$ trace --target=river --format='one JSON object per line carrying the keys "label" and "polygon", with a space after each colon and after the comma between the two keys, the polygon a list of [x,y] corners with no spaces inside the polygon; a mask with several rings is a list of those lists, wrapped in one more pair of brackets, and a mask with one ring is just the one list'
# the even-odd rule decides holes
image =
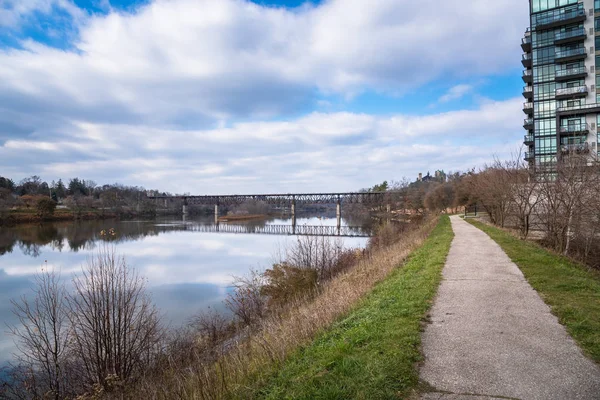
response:
{"label": "river", "polygon": [[250,269],[264,270],[276,261],[281,250],[299,238],[294,233],[306,234],[347,235],[336,239],[342,241],[345,247],[364,247],[371,230],[367,223],[342,220],[342,226],[338,230],[335,218],[306,217],[297,219],[295,228],[290,219],[272,219],[242,223],[215,224],[213,218],[176,219],[168,218],[128,221],[106,220],[17,225],[13,227],[0,227],[0,367],[10,361],[15,350],[12,336],[8,334],[6,326],[17,323],[9,300],[32,295],[34,274],[44,266],[59,268],[63,279],[69,285],[73,276],[79,273],[87,258],[107,239],[100,233],[114,228],[115,236],[111,239],[119,253],[125,256],[129,265],[147,280],[147,287],[165,322],[171,326],[180,326],[196,314],[208,308],[223,309],[223,301],[235,276],[246,275]]}

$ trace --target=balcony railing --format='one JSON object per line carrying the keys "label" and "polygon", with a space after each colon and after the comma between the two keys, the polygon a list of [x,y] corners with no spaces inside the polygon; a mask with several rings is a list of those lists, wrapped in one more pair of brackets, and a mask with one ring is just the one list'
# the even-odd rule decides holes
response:
{"label": "balcony railing", "polygon": [[524,103],[523,104],[523,110],[526,110],[533,109],[533,103],[531,102],[526,102]]}
{"label": "balcony railing", "polygon": [[533,118],[528,118],[524,119],[524,121],[523,126],[525,127],[530,126],[534,124],[534,122]]}
{"label": "balcony railing", "polygon": [[540,29],[547,25],[552,25],[557,24],[568,21],[572,19],[581,19],[586,20],[586,13],[582,3],[578,8],[570,11],[564,12],[560,12],[560,11],[552,13],[543,17],[536,18],[534,22],[536,29]]}
{"label": "balcony railing", "polygon": [[556,109],[556,112],[577,111],[584,111],[584,110],[600,108],[600,103],[589,103],[591,104],[576,105],[564,107],[560,107]]}
{"label": "balcony railing", "polygon": [[574,144],[564,144],[560,146],[562,154],[563,153],[588,153],[589,151],[589,147],[587,141],[586,143]]}
{"label": "balcony railing", "polygon": [[529,85],[523,87],[523,92],[522,92],[524,96],[528,98],[533,96],[533,86]]}
{"label": "balcony railing", "polygon": [[585,28],[582,28],[584,27],[572,30],[563,32],[557,32],[555,35],[555,41],[565,41],[572,38],[581,37],[585,38],[587,36]]}
{"label": "balcony railing", "polygon": [[579,124],[574,124],[563,126],[562,125],[559,129],[561,134],[567,134],[580,133],[589,132],[589,125],[586,123],[577,123]]}
{"label": "balcony railing", "polygon": [[527,36],[523,38],[522,37],[522,41],[521,46],[522,50],[527,52],[531,51],[532,47],[532,41],[531,36]]}
{"label": "balcony railing", "polygon": [[588,91],[588,90],[587,86],[578,86],[576,87],[572,87],[566,88],[556,89],[555,95],[556,97],[563,96],[579,95],[580,94],[587,95]]}
{"label": "balcony railing", "polygon": [[587,56],[587,52],[585,48],[578,48],[574,49],[569,49],[556,51],[555,56],[555,60],[566,58],[583,56]]}
{"label": "balcony railing", "polygon": [[534,154],[531,152],[525,152],[524,154],[524,158],[526,161],[533,160],[534,158]]}
{"label": "balcony railing", "polygon": [[532,135],[525,135],[524,138],[524,143],[528,144],[529,143],[533,143],[534,141],[534,136]]}
{"label": "balcony railing", "polygon": [[532,60],[532,54],[530,53],[524,53],[522,56],[522,65],[526,67],[531,66]]}
{"label": "balcony railing", "polygon": [[582,67],[568,68],[556,71],[556,75],[554,75],[558,78],[565,78],[571,76],[583,74],[587,74],[587,70],[585,66],[580,66]]}

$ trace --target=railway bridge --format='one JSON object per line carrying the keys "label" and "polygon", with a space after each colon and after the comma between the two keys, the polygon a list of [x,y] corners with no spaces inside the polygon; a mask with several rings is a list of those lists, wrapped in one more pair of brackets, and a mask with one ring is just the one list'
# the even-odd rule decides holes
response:
{"label": "railway bridge", "polygon": [[164,206],[168,207],[169,202],[183,202],[183,214],[187,214],[189,205],[203,205],[214,206],[215,210],[215,223],[219,214],[219,206],[225,206],[240,205],[249,201],[260,201],[270,205],[290,207],[292,216],[292,225],[296,225],[296,205],[319,204],[336,204],[336,211],[338,227],[341,223],[342,204],[362,204],[368,207],[373,207],[386,205],[389,213],[391,201],[389,192],[347,192],[345,193],[299,193],[275,194],[231,195],[202,195],[198,196],[192,195],[170,196],[149,196],[149,198],[154,200],[159,203],[163,202]]}

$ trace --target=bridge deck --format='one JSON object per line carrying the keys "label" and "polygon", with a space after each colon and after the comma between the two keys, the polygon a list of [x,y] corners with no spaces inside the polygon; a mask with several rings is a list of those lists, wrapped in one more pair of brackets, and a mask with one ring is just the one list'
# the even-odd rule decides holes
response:
{"label": "bridge deck", "polygon": [[223,195],[183,196],[149,196],[150,199],[168,201],[179,200],[183,200],[185,204],[208,205],[238,205],[251,200],[264,202],[268,204],[276,205],[296,203],[297,204],[334,204],[338,203],[353,204],[364,204],[368,205],[379,204],[384,204],[390,197],[390,193],[386,192],[356,192],[354,193],[305,193],[283,194],[264,194],[242,195]]}

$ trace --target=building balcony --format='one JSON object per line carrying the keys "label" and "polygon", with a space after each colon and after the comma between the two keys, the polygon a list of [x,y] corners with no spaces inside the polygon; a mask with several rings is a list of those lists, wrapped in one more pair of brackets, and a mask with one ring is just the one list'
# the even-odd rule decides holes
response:
{"label": "building balcony", "polygon": [[561,126],[559,129],[560,134],[563,135],[586,134],[589,133],[589,129],[590,129],[589,125],[586,123],[578,123],[576,124],[570,124],[565,126]]}
{"label": "building balcony", "polygon": [[586,28],[581,27],[576,29],[563,32],[559,32],[555,34],[555,45],[560,45],[585,40],[587,36]]}
{"label": "building balcony", "polygon": [[587,68],[584,66],[580,66],[582,67],[568,68],[556,71],[555,80],[558,81],[574,80],[584,78],[588,75]]}
{"label": "building balcony", "polygon": [[533,114],[533,103],[531,102],[525,102],[523,105],[523,110],[526,114],[531,115]]}
{"label": "building balcony", "polygon": [[522,38],[522,41],[521,46],[523,51],[526,52],[531,52],[532,48],[532,40],[531,36],[526,34],[526,36]]}
{"label": "building balcony", "polygon": [[532,54],[530,53],[526,53],[522,55],[522,64],[523,66],[528,68],[532,66]]}
{"label": "building balcony", "polygon": [[530,134],[524,136],[524,144],[528,146],[532,145],[534,142],[534,136]]}
{"label": "building balcony", "polygon": [[574,153],[579,154],[584,154],[589,153],[590,150],[587,141],[586,143],[574,144],[564,144],[560,146],[561,153],[566,154],[570,154]]}
{"label": "building balcony", "polygon": [[529,85],[523,87],[523,93],[522,91],[523,96],[527,99],[532,99],[533,97],[533,86]]}
{"label": "building balcony", "polygon": [[566,12],[562,12],[558,10],[543,17],[538,18],[534,21],[535,25],[535,30],[544,30],[549,29],[563,25],[571,24],[586,21],[586,11],[581,3],[578,8]]}
{"label": "building balcony", "polygon": [[527,118],[523,120],[525,121],[524,122],[523,127],[528,130],[533,129],[534,125],[534,121],[533,118]]}
{"label": "building balcony", "polygon": [[556,113],[562,116],[574,115],[579,114],[587,114],[600,113],[600,103],[588,103],[590,104],[571,105],[573,106],[560,107],[556,109]]}
{"label": "building balcony", "polygon": [[525,69],[527,70],[523,70],[523,73],[522,78],[525,83],[532,83],[533,81],[533,71],[530,69]]}
{"label": "building balcony", "polygon": [[588,93],[588,89],[587,86],[576,86],[578,87],[573,87],[558,89],[556,89],[555,96],[557,100],[561,99],[572,98],[582,97],[586,97]]}
{"label": "building balcony", "polygon": [[587,57],[587,52],[585,48],[581,47],[581,48],[561,50],[556,51],[555,56],[555,62],[563,62],[574,61],[584,59]]}
{"label": "building balcony", "polygon": [[525,151],[524,156],[525,161],[533,161],[534,159],[534,153],[532,152],[526,152]]}

